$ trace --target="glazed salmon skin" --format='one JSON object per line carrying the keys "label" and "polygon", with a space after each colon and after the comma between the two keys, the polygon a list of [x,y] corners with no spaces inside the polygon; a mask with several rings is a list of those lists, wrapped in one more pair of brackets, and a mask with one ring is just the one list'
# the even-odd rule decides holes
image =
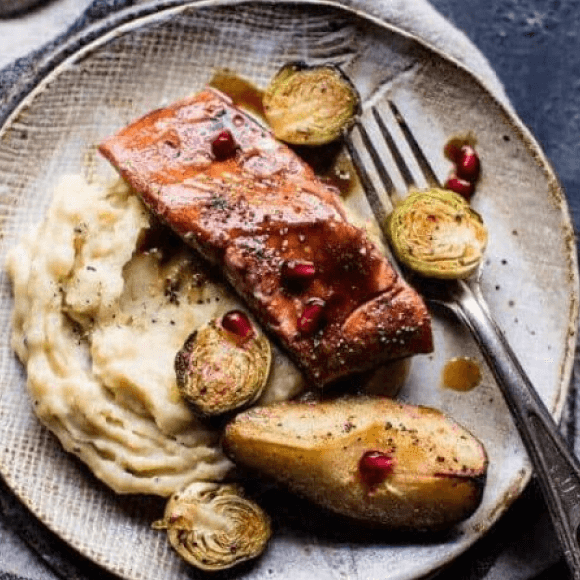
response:
{"label": "glazed salmon skin", "polygon": [[430,316],[422,299],[398,274],[366,233],[348,222],[339,194],[316,177],[312,169],[287,146],[277,141],[269,131],[232,104],[229,97],[209,87],[198,94],[141,117],[105,141],[98,148],[139,195],[150,210],[208,260],[220,266],[231,284],[263,326],[276,337],[311,382],[321,387],[346,376],[368,370],[388,360],[433,351]]}

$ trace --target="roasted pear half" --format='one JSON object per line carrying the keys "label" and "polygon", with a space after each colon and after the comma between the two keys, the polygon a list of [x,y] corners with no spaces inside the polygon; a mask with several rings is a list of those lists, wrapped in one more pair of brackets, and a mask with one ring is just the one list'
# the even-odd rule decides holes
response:
{"label": "roasted pear half", "polygon": [[448,528],[469,517],[477,508],[482,498],[488,461],[484,447],[470,432],[437,410],[398,403],[386,398],[346,398],[325,402],[287,402],[265,407],[256,407],[240,414],[226,426],[223,442],[224,450],[235,462],[278,482],[293,491],[334,512],[369,525],[399,530],[435,531]]}

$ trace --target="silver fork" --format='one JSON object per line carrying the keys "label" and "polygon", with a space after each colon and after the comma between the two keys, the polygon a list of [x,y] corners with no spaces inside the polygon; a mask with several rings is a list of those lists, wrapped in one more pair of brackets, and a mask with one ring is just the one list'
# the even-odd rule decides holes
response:
{"label": "silver fork", "polygon": [[[446,306],[470,329],[495,377],[514,419],[539,481],[567,562],[574,580],[580,580],[580,556],[579,537],[580,515],[580,465],[574,454],[569,450],[554,421],[497,324],[493,319],[480,288],[478,275],[468,281],[437,281],[411,276],[426,300]],[[406,186],[441,186],[433,169],[395,104],[389,101],[386,110],[373,107],[362,116],[345,136],[345,143],[377,219],[382,225],[389,210],[390,199],[397,191],[381,152],[388,150]],[[387,116],[396,121],[404,138],[399,147],[388,128]],[[425,179],[425,184],[417,184],[408,166],[414,166]],[[371,175],[378,177],[382,187],[375,187]]]}

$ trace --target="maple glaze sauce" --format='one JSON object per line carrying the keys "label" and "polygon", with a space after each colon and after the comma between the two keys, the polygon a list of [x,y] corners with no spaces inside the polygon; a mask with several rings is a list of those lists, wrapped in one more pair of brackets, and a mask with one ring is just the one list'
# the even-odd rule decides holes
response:
{"label": "maple glaze sauce", "polygon": [[479,363],[474,359],[467,357],[457,357],[448,361],[444,367],[442,374],[442,383],[444,387],[457,391],[464,392],[470,391],[481,383],[482,377],[482,372]]}
{"label": "maple glaze sauce", "polygon": [[[346,197],[354,188],[356,184],[356,172],[349,158],[342,150],[342,145],[339,141],[328,145],[315,147],[292,147],[296,153],[302,157],[314,170],[317,175],[327,184],[337,189],[342,197]],[[235,105],[255,116],[264,123],[266,122],[263,100],[264,91],[260,89],[249,81],[226,69],[217,69],[207,84],[230,97]]]}
{"label": "maple glaze sauce", "polygon": [[237,75],[233,72],[226,69],[220,69],[215,71],[208,84],[210,86],[229,96],[232,100],[233,104],[265,120],[263,104],[263,91],[250,82]]}

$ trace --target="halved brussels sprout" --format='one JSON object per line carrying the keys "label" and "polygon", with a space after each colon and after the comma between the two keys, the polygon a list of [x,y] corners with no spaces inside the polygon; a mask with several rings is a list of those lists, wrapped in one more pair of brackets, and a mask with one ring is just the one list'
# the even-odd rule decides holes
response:
{"label": "halved brussels sprout", "polygon": [[219,415],[248,406],[257,400],[262,393],[269,375],[272,356],[270,342],[264,335],[258,335],[245,314],[239,311],[232,311],[219,320],[213,320],[190,335],[177,355],[175,361],[177,385],[181,393],[199,414],[209,417]]}
{"label": "halved brussels sprout", "polygon": [[466,278],[476,270],[481,261],[487,242],[487,230],[480,215],[472,209],[464,198],[452,191],[434,188],[429,190],[412,192],[389,216],[387,229],[393,251],[399,260],[414,271],[426,277],[445,279],[453,279]]}
{"label": "halved brussels sprout", "polygon": [[352,122],[360,107],[360,98],[355,88],[345,75],[334,65],[308,66],[303,63],[288,63],[276,74],[265,91],[263,101],[266,118],[276,138],[293,145],[321,145],[326,144],[340,137],[342,130]]}
{"label": "halved brussels sprout", "polygon": [[244,497],[241,487],[231,484],[219,484],[207,482],[195,482],[173,494],[166,506],[163,519],[153,523],[154,529],[167,530],[169,541],[179,555],[189,563],[205,571],[215,571],[230,568],[242,562],[259,556],[264,550],[271,536],[271,526],[269,518],[258,505]]}

